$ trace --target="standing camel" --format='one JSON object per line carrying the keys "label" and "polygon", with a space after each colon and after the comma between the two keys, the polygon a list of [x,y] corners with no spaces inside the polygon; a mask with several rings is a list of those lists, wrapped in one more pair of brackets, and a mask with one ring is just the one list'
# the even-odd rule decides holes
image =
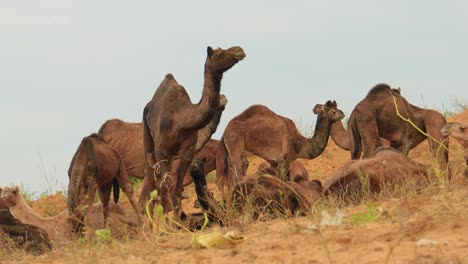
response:
{"label": "standing camel", "polygon": [[465,170],[465,176],[467,176],[468,178],[468,123],[464,123],[464,124],[456,122],[448,122],[441,130],[442,135],[446,136],[450,136],[456,139],[459,144],[464,148],[465,156],[466,167]]}
{"label": "standing camel", "polygon": [[[174,209],[177,217],[179,216],[180,204],[183,188],[183,178],[190,164],[196,153],[198,136],[198,131],[202,129],[212,121],[220,104],[220,91],[223,74],[246,56],[241,47],[232,47],[226,50],[219,48],[215,50],[208,46],[205,66],[203,96],[197,105],[192,103],[184,87],[177,83],[172,74],[168,74],[157,89],[151,101],[145,106],[143,114],[144,132],[144,143],[145,163],[147,175],[144,181],[139,201],[140,210],[142,211],[152,189],[157,189],[165,212]],[[171,200],[168,196],[171,185],[171,179],[170,174],[171,162],[174,157],[179,157],[180,161],[177,173],[176,187]]]}
{"label": "standing camel", "polygon": [[76,228],[81,229],[84,217],[81,206],[84,202],[86,206],[86,215],[88,216],[92,206],[97,189],[103,205],[104,224],[107,226],[107,220],[109,212],[109,204],[111,191],[113,187],[114,202],[117,203],[119,196],[120,186],[136,212],[137,216],[140,216],[137,206],[137,204],[127,171],[118,153],[104,142],[100,134],[93,134],[84,138],[78,148],[74,156],[69,169],[69,176],[68,199],[67,204],[70,214],[76,217]]}
{"label": "standing camel", "polygon": [[[399,90],[391,89],[389,85],[385,84],[378,84],[370,90],[366,97],[357,104],[352,112],[348,121],[348,130],[351,155],[352,159],[359,159],[362,151],[365,158],[370,157],[378,147],[382,146],[381,138],[385,138],[390,142],[390,146],[400,151],[406,156],[411,149],[415,147],[427,138],[410,124],[399,117],[397,113],[396,105],[401,116],[409,119],[419,128],[423,131],[429,134],[439,142],[443,142],[447,138],[439,132],[446,123],[446,121],[442,114],[434,110],[420,108],[411,104],[401,95]],[[441,169],[445,169],[448,161],[448,153],[444,146],[449,147],[446,141],[443,147],[431,139],[429,139],[429,145],[432,153],[437,159]]]}
{"label": "standing camel", "polygon": [[317,104],[312,111],[317,115],[317,119],[314,134],[312,138],[307,138],[302,136],[292,121],[288,118],[278,115],[265,106],[261,105],[255,105],[250,107],[230,121],[227,126],[222,137],[227,154],[229,169],[228,174],[234,176],[241,178],[246,174],[248,166],[247,151],[262,158],[270,163],[272,167],[277,169],[277,175],[285,180],[289,172],[290,162],[299,158],[312,159],[321,154],[327,145],[331,123],[341,120],[345,116],[341,110],[333,109],[324,105]]}

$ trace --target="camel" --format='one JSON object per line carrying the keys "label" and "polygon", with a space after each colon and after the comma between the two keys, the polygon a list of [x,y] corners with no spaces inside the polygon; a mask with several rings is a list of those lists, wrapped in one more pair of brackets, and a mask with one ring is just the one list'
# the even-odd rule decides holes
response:
{"label": "camel", "polygon": [[[295,160],[290,163],[289,175],[287,178],[288,181],[292,181],[296,182],[300,180],[304,180],[309,181],[309,174],[307,170],[303,164],[299,161]],[[274,170],[270,170],[272,165],[268,162],[265,161],[261,163],[258,166],[256,174],[267,173],[273,174],[273,176],[275,172]]]}
{"label": "camel", "polygon": [[[143,146],[143,123],[132,123],[117,119],[106,120],[99,130],[99,133],[107,144],[118,152],[125,165],[129,176],[140,179],[144,179],[145,160]],[[219,162],[224,162],[223,152],[220,147],[219,140],[212,139],[210,138],[196,154],[195,158],[206,160],[205,165],[205,175],[214,170],[219,166]],[[220,101],[221,105],[214,119],[207,127],[203,128],[204,132],[208,129],[209,133],[214,133],[220,120],[222,112],[224,110],[227,100],[225,96],[221,95],[222,99]],[[176,159],[172,161],[171,172],[171,176],[176,176],[180,159]],[[185,187],[193,182],[189,172],[187,171],[184,178],[183,186]],[[220,175],[218,181],[221,185],[224,181]],[[201,137],[201,133],[199,130],[199,141]],[[173,184],[172,189],[175,189],[175,184]]]}
{"label": "camel", "polygon": [[[391,88],[386,84],[378,84],[370,90],[366,97],[357,104],[352,112],[348,121],[348,133],[352,159],[357,159],[361,157],[361,151],[364,158],[369,157],[374,153],[377,148],[383,145],[380,138],[385,138],[390,142],[390,146],[400,151],[406,156],[410,150],[418,145],[427,138],[427,137],[397,115],[396,103],[400,115],[411,120],[419,128],[423,131],[429,134],[439,142],[443,142],[446,138],[441,134],[440,130],[446,123],[444,116],[435,110],[420,108],[409,103],[400,93]],[[432,154],[437,158],[440,169],[445,169],[448,161],[448,153],[445,147],[448,147],[448,142],[443,143],[444,147],[429,139],[429,144]]]}
{"label": "camel", "polygon": [[341,120],[345,116],[341,110],[333,109],[324,105],[317,104],[312,111],[317,115],[317,120],[313,137],[309,138],[302,136],[292,121],[288,118],[278,115],[265,106],[261,105],[255,105],[250,107],[230,121],[226,127],[221,140],[224,145],[227,155],[229,167],[229,174],[236,176],[241,179],[246,173],[249,164],[246,155],[249,152],[260,157],[270,163],[272,167],[276,168],[282,179],[286,179],[289,169],[290,162],[299,158],[312,159],[321,154],[327,145],[331,123]]}
{"label": "camel", "polygon": [[443,136],[450,136],[456,139],[459,144],[464,148],[465,156],[465,160],[467,167],[466,169],[465,167],[465,176],[467,176],[468,178],[468,123],[448,122],[441,130],[441,132]]}
{"label": "camel", "polygon": [[[240,213],[243,213],[250,205],[254,207],[254,219],[259,216],[258,212],[279,212],[283,214],[290,214],[303,213],[309,211],[312,207],[322,196],[322,187],[321,182],[317,180],[309,181],[302,177],[296,177],[294,181],[284,181],[277,178],[268,173],[269,167],[264,167],[266,169],[245,177],[230,189],[230,200],[233,204],[233,208]],[[224,224],[219,215],[226,215],[225,208],[220,206],[215,200],[213,195],[207,191],[207,186],[205,178],[203,174],[203,160],[194,159],[190,166],[190,172],[193,177],[199,203],[204,210],[208,215],[211,221]]]}
{"label": "camel", "polygon": [[[83,223],[85,209],[87,216],[93,204],[97,188],[103,205],[104,225],[107,226],[107,220],[109,212],[109,205],[111,190],[113,187],[114,201],[117,204],[119,197],[119,192],[121,187],[133,207],[137,215],[140,216],[133,190],[127,171],[117,152],[106,144],[99,134],[91,134],[90,136],[83,138],[74,156],[69,169],[69,174],[68,199],[67,204],[69,212],[77,218],[76,225],[77,230],[81,230]],[[85,208],[80,207],[84,204]]]}
{"label": "camel", "polygon": [[36,226],[32,225],[24,224],[19,221],[12,216],[9,210],[5,209],[0,209],[0,243],[1,247],[2,247],[9,242],[6,237],[10,238],[16,248],[22,248],[27,252],[35,255],[39,255],[48,252],[52,249],[52,245],[49,237],[47,233],[42,229]]}
{"label": "camel", "polygon": [[324,195],[328,195],[333,194],[339,196],[345,194],[349,196],[350,193],[360,193],[367,190],[373,193],[379,193],[386,187],[392,187],[398,185],[403,185],[409,188],[411,186],[408,181],[415,181],[416,188],[419,188],[427,178],[427,170],[425,165],[416,162],[405,156],[401,152],[389,147],[379,147],[372,157],[349,161],[341,166],[334,175],[327,178],[323,185]]}
{"label": "camel", "polygon": [[[198,142],[198,132],[212,121],[220,104],[220,91],[223,74],[246,56],[241,47],[232,47],[226,50],[219,48],[215,50],[208,46],[205,65],[203,94],[201,100],[196,105],[192,103],[184,87],[177,82],[172,74],[168,74],[159,86],[150,102],[146,105],[143,112],[144,136],[145,169],[148,174],[144,180],[139,202],[140,209],[142,211],[152,189],[157,189],[165,212],[174,210],[176,217],[179,217],[180,203],[182,196],[184,175],[196,153]],[[174,157],[180,157],[179,167],[177,173],[175,191],[171,200],[169,196],[171,185],[171,179],[170,174],[171,162]]]}
{"label": "camel", "polygon": [[[13,217],[25,224],[33,225],[41,228],[46,231],[53,241],[58,242],[77,238],[76,230],[73,223],[69,221],[71,216],[68,210],[66,210],[53,217],[44,217],[35,212],[25,201],[23,197],[20,193],[19,186],[13,187],[4,187],[1,197],[1,200],[5,201]],[[118,228],[119,224],[124,224],[130,226],[137,226],[139,221],[126,215],[124,210],[117,204],[111,204],[108,209],[109,215],[109,224],[112,229]],[[88,221],[92,229],[96,229],[104,227],[104,224],[102,220],[103,208],[102,204],[96,204],[91,207],[88,216]]]}

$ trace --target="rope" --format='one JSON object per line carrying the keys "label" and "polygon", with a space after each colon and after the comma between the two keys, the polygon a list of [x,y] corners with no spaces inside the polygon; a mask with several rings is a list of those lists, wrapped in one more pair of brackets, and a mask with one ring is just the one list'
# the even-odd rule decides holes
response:
{"label": "rope", "polygon": [[[161,165],[160,163],[164,162],[168,162],[168,160],[161,160],[159,161],[153,165],[153,175],[156,183],[157,179],[157,174],[158,176],[161,172]],[[160,184],[160,188],[162,187],[163,183],[165,183],[168,177],[172,176],[171,175],[170,171],[167,171],[163,176],[162,180]]]}
{"label": "rope", "polygon": [[[418,131],[435,142],[441,147],[445,149],[448,153],[454,157],[456,157],[448,148],[447,146],[446,146],[441,142],[436,139],[428,133],[425,132],[421,129],[408,118],[403,117],[400,113],[398,108],[395,95],[392,95],[396,111],[398,117],[400,118],[411,125]],[[465,167],[466,165],[461,162],[459,163],[463,164]]]}

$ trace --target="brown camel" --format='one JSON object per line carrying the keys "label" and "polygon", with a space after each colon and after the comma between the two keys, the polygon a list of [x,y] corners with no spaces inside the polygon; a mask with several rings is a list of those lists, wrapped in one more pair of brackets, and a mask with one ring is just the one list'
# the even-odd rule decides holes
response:
{"label": "brown camel", "polygon": [[[55,241],[60,241],[73,239],[77,238],[73,224],[70,221],[70,215],[68,211],[64,211],[57,215],[52,217],[44,217],[35,212],[24,200],[17,185],[16,187],[4,187],[1,199],[6,202],[13,217],[25,224],[33,225],[41,228],[46,231],[49,236]],[[119,224],[123,224],[133,226],[137,226],[138,220],[126,215],[124,210],[118,204],[111,204],[108,210],[110,214],[109,217],[109,221],[111,229],[114,230],[119,227]],[[104,223],[102,218],[103,210],[102,204],[95,204],[89,211],[88,220],[91,228],[96,229],[104,227]]]}
{"label": "brown camel", "polygon": [[[352,112],[348,121],[348,132],[352,159],[359,159],[363,151],[363,157],[370,157],[378,147],[382,146],[381,138],[385,138],[390,142],[390,146],[400,151],[406,156],[411,149],[423,142],[427,137],[397,115],[396,103],[399,113],[405,118],[409,118],[418,127],[423,131],[429,134],[439,142],[443,142],[446,138],[441,134],[440,130],[447,123],[442,114],[434,110],[420,108],[409,103],[400,93],[393,90],[386,84],[378,84],[370,90],[366,97],[357,104]],[[445,169],[448,161],[448,151],[431,139],[428,139],[431,151],[438,161],[440,168]],[[446,141],[443,146],[448,147],[448,143]]]}
{"label": "brown camel", "polygon": [[349,196],[352,193],[362,193],[364,191],[369,191],[374,194],[380,192],[387,187],[393,187],[397,185],[402,185],[409,188],[409,181],[414,181],[416,188],[419,188],[427,178],[427,173],[426,166],[416,162],[403,155],[401,152],[389,147],[379,147],[372,157],[349,161],[341,166],[335,174],[326,179],[323,185],[325,195],[333,194],[339,196],[345,194]]}
{"label": "brown camel", "polygon": [[[288,214],[304,213],[310,210],[315,203],[322,196],[322,186],[319,180],[308,181],[301,177],[296,177],[296,181],[283,181],[267,173],[270,168],[266,167],[265,169],[250,176],[245,177],[230,190],[230,200],[237,211],[241,213],[252,205],[254,210],[254,218],[258,217],[258,212],[271,213],[278,212],[282,214]],[[194,159],[190,166],[190,172],[193,177],[199,203],[208,214],[211,221],[217,222],[224,225],[223,220],[218,217],[227,214],[225,208],[220,206],[215,200],[213,195],[207,191],[207,186],[203,170],[204,162],[201,160]]]}
{"label": "brown camel", "polygon": [[50,239],[47,233],[42,229],[36,226],[24,224],[19,221],[12,216],[9,210],[5,209],[0,209],[0,248],[7,247],[9,242],[6,237],[10,238],[16,248],[23,249],[27,252],[36,255],[43,254],[50,251],[52,247]]}
{"label": "brown camel", "polygon": [[301,135],[292,121],[288,118],[278,115],[263,105],[255,105],[250,107],[230,121],[227,126],[222,137],[227,155],[229,167],[229,174],[242,178],[246,173],[248,166],[248,161],[246,157],[247,151],[262,158],[270,163],[279,172],[275,175],[281,175],[281,178],[285,178],[289,170],[289,163],[298,158],[312,159],[321,154],[327,145],[331,123],[341,120],[344,116],[341,110],[333,109],[324,105],[317,104],[312,111],[317,115],[315,131],[312,138],[307,138]]}
{"label": "brown camel", "polygon": [[82,140],[74,156],[69,169],[69,176],[68,199],[67,204],[70,214],[76,216],[76,229],[81,230],[85,217],[84,211],[86,210],[88,215],[93,203],[97,189],[104,208],[103,213],[105,226],[107,226],[107,220],[109,212],[109,204],[112,187],[114,195],[114,202],[118,203],[120,187],[129,200],[138,216],[140,215],[132,186],[126,169],[117,151],[107,145],[103,140],[100,134],[92,134]]}
{"label": "brown camel", "polygon": [[[205,66],[203,96],[197,105],[192,103],[184,87],[178,84],[172,74],[168,74],[158,88],[150,102],[145,106],[143,114],[144,132],[144,151],[146,159],[145,165],[148,175],[145,179],[139,201],[140,210],[142,210],[152,190],[157,188],[165,212],[174,209],[177,217],[179,216],[180,203],[183,189],[183,178],[196,152],[198,137],[198,131],[202,129],[212,121],[220,104],[220,96],[221,80],[224,73],[246,56],[241,47],[234,47],[224,50],[220,48],[214,50],[208,46]],[[171,161],[175,157],[179,157],[180,161],[177,173],[176,188],[171,200],[169,196],[171,185],[171,179],[170,175]]]}
{"label": "brown camel", "polygon": [[[99,133],[107,144],[118,152],[125,165],[129,176],[141,179],[144,179],[145,160],[143,146],[143,123],[132,123],[123,121],[119,119],[112,119],[105,122],[100,128]],[[218,140],[210,138],[194,157],[200,159],[205,159],[205,175],[216,169],[217,163],[224,161],[223,153]],[[227,101],[225,98],[220,101],[221,105],[214,119],[203,131],[209,131],[208,134],[215,132],[220,120],[222,112]],[[176,177],[179,163],[179,159],[175,159],[172,163],[171,170],[171,176]],[[183,185],[185,187],[193,182],[189,172],[186,172]],[[222,177],[217,180],[222,184]],[[199,141],[201,137],[201,133],[199,130]],[[175,180],[172,188],[175,189]]]}
{"label": "brown camel", "polygon": [[[310,181],[309,180],[309,174],[307,170],[303,164],[299,161],[297,160],[293,160],[295,161],[291,161],[290,166],[289,173],[287,179],[288,181],[292,181],[296,182],[302,180]],[[274,174],[274,170],[271,170],[271,165],[269,162],[265,161],[261,163],[258,166],[256,174],[267,173],[275,175]]]}
{"label": "brown camel", "polygon": [[448,122],[441,130],[442,135],[446,136],[450,136],[456,139],[459,144],[464,148],[465,156],[465,161],[467,166],[465,169],[465,176],[467,176],[468,178],[468,123]]}

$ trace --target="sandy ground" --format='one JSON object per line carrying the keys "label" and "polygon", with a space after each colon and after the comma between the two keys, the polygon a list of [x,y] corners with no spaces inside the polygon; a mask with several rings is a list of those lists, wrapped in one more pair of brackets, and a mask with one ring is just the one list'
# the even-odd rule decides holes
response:
{"label": "sandy ground", "polygon": [[[456,183],[443,188],[432,187],[420,194],[409,194],[396,198],[388,198],[342,208],[344,215],[343,224],[312,229],[311,224],[318,224],[321,217],[320,210],[304,217],[284,218],[224,228],[210,227],[202,233],[208,233],[219,229],[222,233],[232,229],[245,236],[245,241],[237,245],[225,248],[193,249],[191,243],[193,233],[178,231],[173,234],[160,236],[138,235],[130,239],[117,239],[108,244],[85,243],[79,244],[75,242],[57,246],[51,253],[37,257],[25,255],[0,257],[3,262],[44,263],[468,263],[468,184],[461,180]],[[349,153],[339,148],[330,141],[325,151],[315,160],[300,160],[306,165],[312,178],[324,179],[330,175],[344,162],[349,159]],[[33,209],[45,216],[52,215],[66,208],[63,196],[57,195],[32,202]],[[450,143],[452,170],[461,176],[463,151],[453,139]],[[426,141],[410,152],[410,157],[425,163],[433,162]],[[362,223],[355,222],[356,216],[369,211],[370,206],[375,206],[379,213],[376,219]],[[184,202],[184,207],[189,208],[194,203],[194,189],[187,186],[186,191],[192,198]],[[468,110],[448,120],[453,121],[468,121]],[[250,157],[250,170],[254,170],[261,160],[255,157]],[[335,213],[337,208],[330,208],[330,213]]]}

